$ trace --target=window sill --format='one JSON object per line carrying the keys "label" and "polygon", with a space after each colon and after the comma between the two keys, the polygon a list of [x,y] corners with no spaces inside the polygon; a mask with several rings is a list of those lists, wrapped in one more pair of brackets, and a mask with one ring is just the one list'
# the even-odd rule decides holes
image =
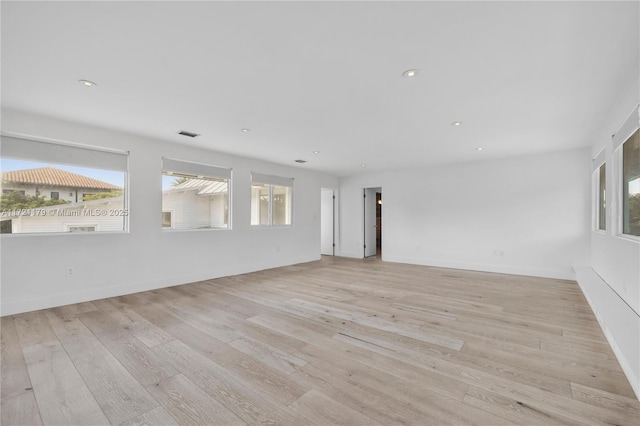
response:
{"label": "window sill", "polygon": [[130,234],[130,231],[91,231],[89,232],[52,232],[30,233],[14,233],[0,234],[1,238],[31,237],[51,237],[55,236],[60,237],[60,236],[79,235],[111,235]]}
{"label": "window sill", "polygon": [[637,236],[625,234],[619,234],[614,237],[621,239],[633,242],[640,244],[640,236]]}
{"label": "window sill", "polygon": [[170,233],[191,232],[200,232],[221,231],[229,231],[233,229],[230,227],[225,228],[219,227],[221,228],[203,228],[181,229],[175,229],[163,228],[162,227],[161,232],[165,233]]}

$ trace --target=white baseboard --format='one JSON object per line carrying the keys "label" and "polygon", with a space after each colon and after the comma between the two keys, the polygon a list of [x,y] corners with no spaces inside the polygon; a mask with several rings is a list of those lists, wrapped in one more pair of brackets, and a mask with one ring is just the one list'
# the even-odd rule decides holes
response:
{"label": "white baseboard", "polygon": [[33,297],[16,300],[2,300],[0,307],[0,315],[4,316],[73,304],[130,294],[201,281],[234,275],[238,275],[252,272],[319,260],[321,255],[317,255],[279,261],[229,266],[208,271],[201,271],[197,273],[183,274],[156,280],[99,288],[94,288],[83,291],[60,293],[38,297]]}
{"label": "white baseboard", "polygon": [[394,256],[385,256],[383,252],[383,260],[391,262],[412,264],[437,267],[478,271],[529,276],[569,280],[574,280],[575,276],[573,269],[569,267],[561,269],[543,268],[503,265],[487,264],[468,262],[453,261],[438,259],[430,259]]}

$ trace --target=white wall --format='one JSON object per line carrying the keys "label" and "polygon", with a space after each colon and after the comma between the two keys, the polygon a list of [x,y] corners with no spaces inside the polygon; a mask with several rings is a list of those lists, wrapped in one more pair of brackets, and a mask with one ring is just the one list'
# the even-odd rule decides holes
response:
{"label": "white wall", "polygon": [[[37,235],[2,235],[0,242],[2,315],[10,314],[134,292],[320,259],[320,187],[337,187],[337,179],[328,175],[307,171],[300,167],[288,167],[135,136],[12,111],[3,111],[2,131],[130,151],[130,232],[111,234]],[[162,156],[233,168],[233,230],[161,231],[161,160]],[[295,178],[294,211],[294,226],[256,229],[250,226],[250,175],[252,171]],[[75,268],[72,276],[66,276],[68,266]]]}
{"label": "white wall", "polygon": [[[589,149],[532,156],[367,175],[343,179],[341,183],[342,254],[362,258],[362,187],[383,186],[382,258],[388,261],[569,279],[573,277],[572,265],[587,263],[589,244],[589,205],[590,177]],[[503,256],[495,256],[495,250],[503,252]]]}
{"label": "white wall", "polygon": [[[606,214],[606,232],[600,232],[593,230],[591,234],[591,257],[589,267],[580,274],[578,281],[589,302],[636,393],[640,398],[640,242],[618,237],[615,231],[613,210],[609,204]],[[609,108],[610,114],[603,119],[594,135],[591,152],[593,159],[604,147],[607,167],[607,194],[613,194],[615,181],[620,178],[614,175],[612,164],[612,144],[611,136],[617,131],[640,101],[640,74],[629,82],[627,89],[620,94],[616,103]]]}

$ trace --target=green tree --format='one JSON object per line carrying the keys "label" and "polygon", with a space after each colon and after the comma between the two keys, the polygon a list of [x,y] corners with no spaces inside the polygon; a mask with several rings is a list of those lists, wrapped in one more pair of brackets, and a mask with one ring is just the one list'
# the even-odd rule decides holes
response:
{"label": "green tree", "polygon": [[640,235],[640,193],[629,196],[628,206],[629,208],[629,233],[632,235]]}
{"label": "green tree", "polygon": [[123,195],[123,190],[113,190],[115,191],[106,192],[102,192],[94,194],[84,196],[82,201],[89,201],[107,198],[118,197]]}
{"label": "green tree", "polygon": [[172,187],[175,187],[192,179],[187,177],[181,176],[183,177],[176,177],[172,183],[171,182]]}
{"label": "green tree", "polygon": [[30,209],[56,205],[69,203],[64,200],[46,200],[44,196],[36,195],[34,196],[22,194],[16,191],[10,193],[4,194],[0,197],[0,210],[5,211],[23,209]]}

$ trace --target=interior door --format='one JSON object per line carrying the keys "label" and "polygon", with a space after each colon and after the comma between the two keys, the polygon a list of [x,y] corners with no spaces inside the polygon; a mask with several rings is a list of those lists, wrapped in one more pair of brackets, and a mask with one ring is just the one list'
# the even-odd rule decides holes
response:
{"label": "interior door", "polygon": [[327,189],[321,189],[321,254],[326,255],[334,255],[334,233],[334,194],[333,190]]}
{"label": "interior door", "polygon": [[376,246],[376,188],[365,188],[364,191],[364,257],[376,256]]}

